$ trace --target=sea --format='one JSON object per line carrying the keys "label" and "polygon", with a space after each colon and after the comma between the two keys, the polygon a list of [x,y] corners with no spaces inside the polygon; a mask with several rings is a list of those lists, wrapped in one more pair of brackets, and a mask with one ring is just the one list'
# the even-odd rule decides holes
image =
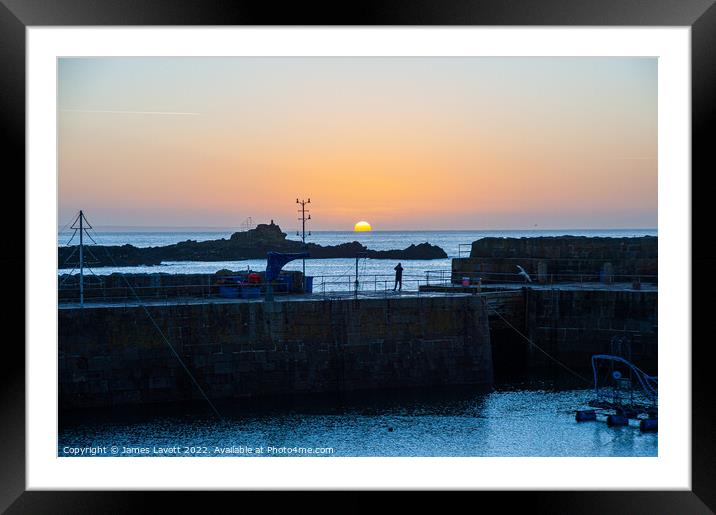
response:
{"label": "sea", "polygon": [[[575,422],[574,412],[593,397],[588,385],[557,381],[529,380],[518,383],[496,384],[493,389],[465,388],[441,390],[387,392],[256,401],[242,400],[216,403],[221,419],[205,403],[60,413],[58,431],[58,456],[143,457],[170,456],[215,457],[268,457],[453,456],[540,457],[563,456],[658,456],[658,438],[656,433],[643,433],[635,426],[611,428],[602,422]],[[451,258],[469,255],[471,242],[486,237],[558,236],[563,235],[615,237],[657,235],[656,229],[612,230],[432,231],[378,231],[367,233],[316,231],[306,240],[323,246],[358,241],[375,250],[402,249],[410,245],[426,242],[443,247],[449,258],[432,260],[403,260],[405,287],[409,289],[411,280],[424,281],[429,274],[449,270]],[[141,231],[92,231],[94,242],[103,245],[161,246],[187,240],[202,241],[230,237],[232,230]],[[264,270],[265,259],[217,262],[167,262],[157,266],[92,268],[90,272],[99,275],[117,272],[212,273],[221,269],[242,270]],[[308,259],[305,263],[307,275],[314,276],[314,289],[344,283],[348,289],[355,274],[355,259]],[[381,288],[380,281],[391,282],[396,260],[363,259],[358,263],[361,283]],[[60,232],[57,245],[66,245],[73,233]],[[301,270],[301,260],[285,265],[286,270]],[[299,240],[294,232],[287,237]]]}
{"label": "sea", "polygon": [[603,421],[575,422],[575,411],[592,398],[592,390],[551,382],[536,382],[497,385],[493,388],[466,387],[434,390],[399,391],[261,401],[240,400],[216,403],[219,417],[205,404],[184,404],[144,408],[129,408],[61,413],[58,438],[58,456],[95,457],[294,457],[450,457],[473,456],[509,457],[599,457],[603,456],[638,457],[657,456],[658,438],[657,433],[643,433],[633,421],[631,426],[610,427]]}
{"label": "sea", "polygon": [[[447,253],[448,258],[427,260],[400,260],[403,267],[403,289],[416,290],[418,285],[448,277],[452,258],[469,256],[471,242],[486,237],[524,237],[572,235],[576,236],[615,237],[657,236],[657,229],[615,229],[609,230],[520,230],[458,231],[380,231],[364,232],[342,231],[314,231],[305,241],[321,245],[336,245],[347,242],[358,241],[373,250],[403,249],[412,244],[429,243],[440,247]],[[111,231],[102,230],[89,233],[98,245],[122,245],[129,244],[139,247],[163,246],[188,240],[201,241],[229,238],[234,231],[228,230],[217,230]],[[136,273],[214,273],[219,270],[226,269],[234,271],[265,270],[266,259],[207,262],[177,262],[169,261],[153,266],[117,267],[91,267],[89,272],[99,276],[117,272]],[[348,258],[304,260],[306,276],[312,276],[314,292],[327,291],[340,291],[353,288],[356,272],[356,260]],[[392,286],[395,266],[399,260],[374,259],[364,258],[358,262],[358,276],[362,290],[381,290]],[[58,246],[77,243],[78,235],[66,230],[58,233]],[[284,266],[284,270],[303,271],[304,261],[292,261]],[[287,238],[300,241],[296,232],[287,232]],[[69,273],[69,269],[59,269],[58,274]]]}

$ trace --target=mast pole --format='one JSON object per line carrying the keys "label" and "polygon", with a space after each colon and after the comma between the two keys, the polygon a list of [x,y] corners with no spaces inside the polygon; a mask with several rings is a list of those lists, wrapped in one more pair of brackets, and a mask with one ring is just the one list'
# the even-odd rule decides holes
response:
{"label": "mast pole", "polygon": [[84,260],[83,259],[83,235],[84,231],[83,224],[83,219],[84,215],[82,210],[80,210],[79,217],[79,254],[80,274],[79,279],[80,301],[80,306],[83,307],[84,294],[83,275]]}
{"label": "mast pole", "polygon": [[[297,197],[296,203],[300,205],[300,211],[301,216],[299,219],[302,223],[302,228],[301,237],[304,251],[305,251],[306,235],[306,221],[311,219],[310,213],[307,217],[306,214],[306,204],[310,204],[311,201],[309,197],[308,200],[299,200]],[[304,293],[306,289],[306,284],[305,257],[302,261],[303,285]]]}

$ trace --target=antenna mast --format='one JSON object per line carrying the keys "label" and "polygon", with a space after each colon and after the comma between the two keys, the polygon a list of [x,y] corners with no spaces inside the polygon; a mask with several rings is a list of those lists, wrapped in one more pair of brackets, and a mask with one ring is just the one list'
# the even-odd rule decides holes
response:
{"label": "antenna mast", "polygon": [[[300,216],[298,219],[302,224],[302,230],[300,235],[302,240],[303,245],[305,251],[306,235],[306,222],[311,220],[311,216],[306,208],[306,205],[311,203],[310,196],[307,200],[302,200],[296,199],[296,203],[300,206],[298,210]],[[303,287],[305,293],[306,287],[305,260],[306,259],[302,259]],[[311,235],[310,230],[307,236]],[[296,235],[299,235],[298,231]]]}
{"label": "antenna mast", "polygon": [[250,215],[242,222],[241,227],[244,231],[248,231],[252,229],[254,225],[253,219]]}
{"label": "antenna mast", "polygon": [[84,215],[82,210],[81,209],[71,228],[79,232],[79,282],[80,302],[80,306],[83,307],[84,301],[84,239],[85,231],[92,228]]}

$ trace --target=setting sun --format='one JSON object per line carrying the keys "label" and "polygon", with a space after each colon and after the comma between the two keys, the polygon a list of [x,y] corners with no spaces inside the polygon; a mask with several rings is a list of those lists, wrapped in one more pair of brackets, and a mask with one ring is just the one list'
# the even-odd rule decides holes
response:
{"label": "setting sun", "polygon": [[371,231],[372,229],[371,225],[368,222],[364,221],[360,221],[356,223],[354,227],[354,231],[364,232],[367,231]]}

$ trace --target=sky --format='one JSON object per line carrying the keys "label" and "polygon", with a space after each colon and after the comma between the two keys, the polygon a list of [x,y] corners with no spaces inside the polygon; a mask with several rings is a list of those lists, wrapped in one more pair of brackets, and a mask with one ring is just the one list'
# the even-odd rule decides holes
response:
{"label": "sky", "polygon": [[249,216],[256,224],[273,220],[289,232],[298,226],[296,198],[310,198],[311,230],[350,230],[358,220],[368,221],[375,230],[656,228],[657,224],[657,58],[342,57],[135,58],[63,58],[58,60],[58,225],[64,225],[81,208],[95,226],[237,227]]}

